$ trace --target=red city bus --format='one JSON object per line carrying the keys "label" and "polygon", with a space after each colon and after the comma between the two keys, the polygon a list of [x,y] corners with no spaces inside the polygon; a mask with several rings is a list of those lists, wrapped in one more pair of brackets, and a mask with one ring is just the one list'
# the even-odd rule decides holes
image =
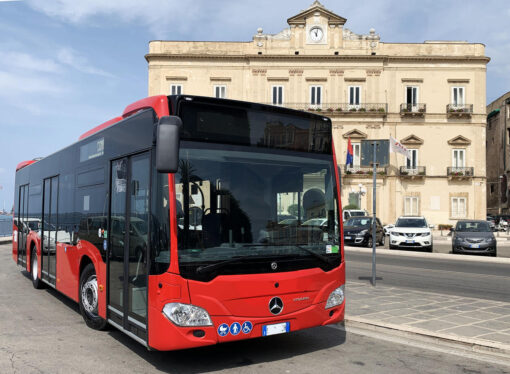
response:
{"label": "red city bus", "polygon": [[345,272],[338,168],[335,160],[330,119],[310,113],[240,101],[181,95],[149,97],[128,106],[122,115],[83,134],[79,141],[45,158],[19,163],[16,173],[15,214],[13,229],[13,260],[30,273],[35,288],[52,287],[79,303],[86,325],[100,330],[111,324],[151,350],[173,350],[283,333],[343,321]]}

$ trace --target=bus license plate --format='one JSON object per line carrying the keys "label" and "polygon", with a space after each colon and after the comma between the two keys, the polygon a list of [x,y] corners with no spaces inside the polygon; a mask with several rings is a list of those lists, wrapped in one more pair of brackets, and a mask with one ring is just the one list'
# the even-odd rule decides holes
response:
{"label": "bus license plate", "polygon": [[286,333],[290,331],[290,322],[283,322],[285,323],[281,323],[269,325],[264,325],[262,328],[262,334],[263,336],[267,336],[279,334]]}
{"label": "bus license plate", "polygon": [[480,245],[478,244],[472,244],[471,243],[470,248],[480,248]]}

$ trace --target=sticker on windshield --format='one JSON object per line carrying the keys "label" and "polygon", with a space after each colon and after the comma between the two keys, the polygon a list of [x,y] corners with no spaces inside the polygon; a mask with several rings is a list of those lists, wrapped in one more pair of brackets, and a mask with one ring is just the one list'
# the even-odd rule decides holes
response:
{"label": "sticker on windshield", "polygon": [[327,245],[326,248],[326,253],[329,254],[338,254],[339,252],[339,246],[337,245]]}

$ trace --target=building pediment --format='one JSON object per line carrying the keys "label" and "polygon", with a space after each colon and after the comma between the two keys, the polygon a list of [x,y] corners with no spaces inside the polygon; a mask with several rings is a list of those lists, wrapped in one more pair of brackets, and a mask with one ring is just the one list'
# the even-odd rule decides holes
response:
{"label": "building pediment", "polygon": [[424,143],[423,139],[422,139],[415,135],[411,135],[401,139],[400,143],[406,145],[421,145]]}
{"label": "building pediment", "polygon": [[307,18],[314,16],[316,12],[328,19],[329,25],[344,25],[348,21],[344,18],[339,16],[331,11],[327,9],[317,0],[315,0],[313,4],[308,8],[300,13],[288,19],[287,21],[289,25],[305,25]]}
{"label": "building pediment", "polygon": [[464,146],[469,145],[471,144],[471,140],[461,135],[459,135],[449,140],[448,143],[449,145],[460,146]]}
{"label": "building pediment", "polygon": [[367,134],[362,132],[362,131],[356,129],[352,129],[354,130],[349,131],[341,136],[343,136],[343,138],[349,138],[358,140],[367,138]]}

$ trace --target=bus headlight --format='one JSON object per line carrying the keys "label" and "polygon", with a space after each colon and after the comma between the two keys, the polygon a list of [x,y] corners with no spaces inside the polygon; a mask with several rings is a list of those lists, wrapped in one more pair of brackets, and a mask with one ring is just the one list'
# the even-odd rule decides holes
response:
{"label": "bus headlight", "polygon": [[345,285],[343,285],[332,291],[328,298],[325,308],[326,309],[328,309],[339,305],[343,303],[344,299],[344,295]]}
{"label": "bus headlight", "polygon": [[179,326],[187,327],[196,326],[212,326],[212,322],[210,317],[207,311],[202,308],[192,305],[188,304],[174,303],[170,303],[165,305],[163,309],[163,313],[170,321]]}

